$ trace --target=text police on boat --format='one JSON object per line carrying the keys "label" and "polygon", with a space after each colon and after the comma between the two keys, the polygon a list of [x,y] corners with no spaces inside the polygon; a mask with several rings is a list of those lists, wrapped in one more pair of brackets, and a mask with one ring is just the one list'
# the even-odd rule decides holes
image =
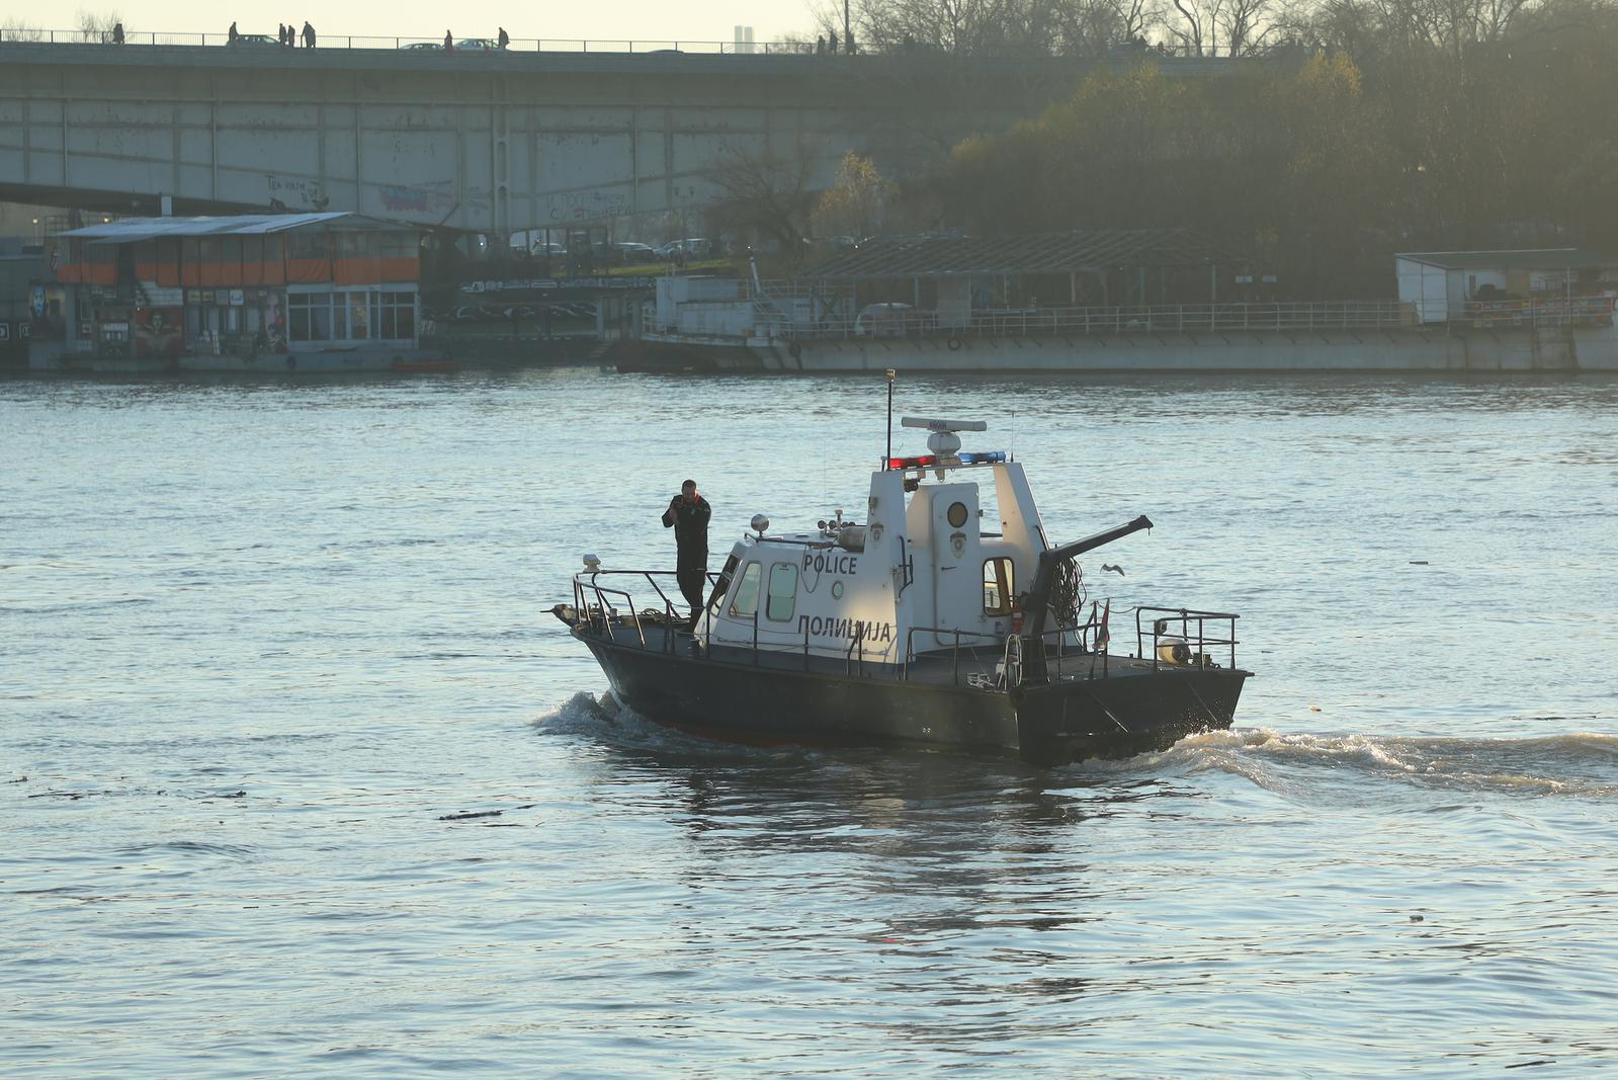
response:
{"label": "text police on boat", "polygon": [[[1152,526],[1145,516],[1077,541],[1055,546],[1048,540],[1021,464],[1002,451],[964,451],[959,433],[986,431],[983,422],[904,417],[901,426],[928,431],[926,454],[886,457],[872,476],[863,520],[845,519],[841,510],[806,533],[773,533],[762,514],[732,547],[693,623],[677,607],[674,572],[604,569],[593,555],[573,582],[573,603],[553,610],[594,653],[619,701],[651,720],[715,733],[807,741],[881,741],[1011,752],[1042,763],[1163,748],[1187,733],[1230,726],[1247,672],[1235,667],[1235,614],[1182,609],[1136,608],[1133,656],[1111,653],[1111,605],[1086,604],[1079,556]],[[991,487],[999,529],[983,530],[979,485]]]}

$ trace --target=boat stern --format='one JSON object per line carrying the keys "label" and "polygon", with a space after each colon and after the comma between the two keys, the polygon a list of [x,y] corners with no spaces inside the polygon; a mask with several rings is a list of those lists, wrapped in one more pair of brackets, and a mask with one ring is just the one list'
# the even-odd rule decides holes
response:
{"label": "boat stern", "polygon": [[1095,757],[1117,758],[1166,749],[1188,734],[1230,728],[1248,671],[1228,668],[1153,668],[1148,662],[1137,672],[1115,662],[1109,678],[1072,677],[1022,688],[1017,705],[1019,753],[1025,760],[1042,764],[1063,764]]}

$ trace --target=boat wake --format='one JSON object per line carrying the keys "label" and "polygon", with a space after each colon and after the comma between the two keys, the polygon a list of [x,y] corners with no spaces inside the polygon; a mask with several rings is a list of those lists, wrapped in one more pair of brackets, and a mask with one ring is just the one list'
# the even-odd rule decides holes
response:
{"label": "boat wake", "polygon": [[[1188,736],[1167,750],[1119,760],[1093,760],[1057,770],[1068,778],[1076,774],[1102,782],[1214,772],[1236,776],[1275,793],[1304,798],[1333,786],[1359,790],[1362,797],[1374,800],[1383,789],[1364,785],[1367,779],[1378,779],[1422,789],[1515,795],[1618,799],[1618,735],[1587,732],[1514,739],[1490,738],[1406,737],[1347,733],[1288,733],[1266,728],[1238,728]],[[730,757],[755,763],[784,755],[797,757],[824,752],[824,748],[794,745],[764,747],[708,738],[656,724],[619,704],[610,696],[580,692],[535,722],[547,734],[578,736],[615,749],[674,756],[699,755],[715,765]],[[937,752],[914,751],[932,758]]]}
{"label": "boat wake", "polygon": [[554,710],[536,718],[535,725],[546,734],[582,737],[592,742],[622,751],[643,752],[666,756],[673,762],[688,754],[701,756],[713,764],[722,764],[728,757],[754,762],[783,755],[801,756],[813,752],[813,748],[796,744],[761,744],[725,738],[713,738],[656,723],[623,706],[609,693],[578,692]]}
{"label": "boat wake", "polygon": [[1137,768],[1142,764],[1188,773],[1213,770],[1239,775],[1266,789],[1288,794],[1315,786],[1325,770],[1340,774],[1345,781],[1370,776],[1425,788],[1538,796],[1561,795],[1601,799],[1618,798],[1618,735],[1585,732],[1514,739],[1474,739],[1346,734],[1284,733],[1265,728],[1239,728],[1189,736],[1165,752],[1133,760]]}

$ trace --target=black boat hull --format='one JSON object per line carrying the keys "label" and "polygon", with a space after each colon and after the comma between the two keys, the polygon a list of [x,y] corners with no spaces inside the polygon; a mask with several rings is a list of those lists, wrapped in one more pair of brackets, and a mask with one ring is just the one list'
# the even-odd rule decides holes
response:
{"label": "black boat hull", "polygon": [[865,667],[862,672],[794,669],[789,655],[769,664],[693,655],[688,651],[638,647],[588,634],[578,634],[596,656],[620,702],[647,719],[709,735],[753,741],[828,743],[897,743],[1019,755],[1032,763],[1055,764],[1095,757],[1116,757],[1165,748],[1189,733],[1230,727],[1246,673],[1238,669],[1153,667],[1148,663],[1113,659],[1107,676],[1062,678],[1009,692],[902,677],[898,669]]}

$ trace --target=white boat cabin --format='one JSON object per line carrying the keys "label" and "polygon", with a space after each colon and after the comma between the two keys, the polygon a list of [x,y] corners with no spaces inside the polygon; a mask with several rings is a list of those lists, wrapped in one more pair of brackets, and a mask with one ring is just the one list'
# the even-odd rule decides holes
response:
{"label": "white boat cabin", "polygon": [[[809,653],[879,663],[903,663],[916,654],[1002,638],[1021,629],[1018,597],[1032,585],[1041,553],[1049,546],[1022,467],[1002,451],[965,452],[957,432],[986,430],[982,422],[905,418],[902,425],[929,430],[928,455],[889,458],[872,476],[864,521],[823,521],[813,534],[771,534],[763,516],[753,519],[755,532],[735,544],[722,571],[721,584],[695,631],[705,644]],[[979,485],[990,480],[999,521],[984,522]]]}

